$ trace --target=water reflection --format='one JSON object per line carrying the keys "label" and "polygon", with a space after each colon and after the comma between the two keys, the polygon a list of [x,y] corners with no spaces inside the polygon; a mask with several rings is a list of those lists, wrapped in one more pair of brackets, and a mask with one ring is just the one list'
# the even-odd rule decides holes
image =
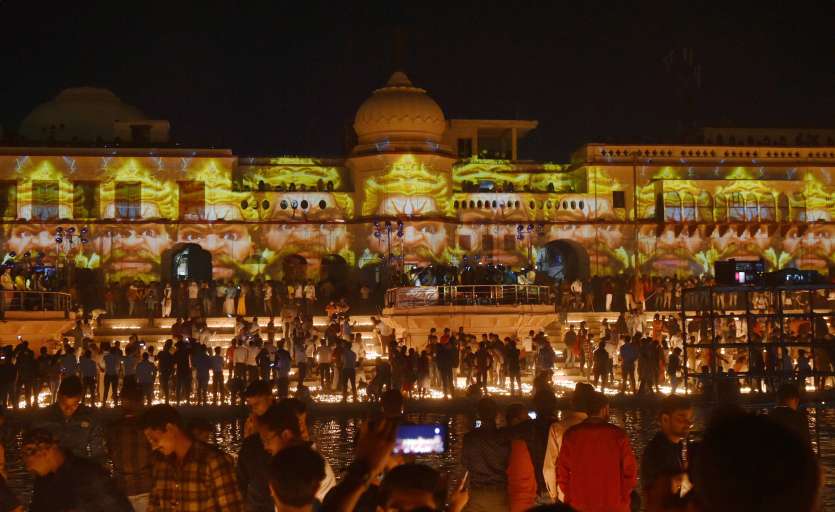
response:
{"label": "water reflection", "polygon": [[[349,465],[352,456],[354,440],[361,421],[357,418],[343,417],[312,417],[311,422],[311,432],[320,451],[328,460],[338,475]],[[455,485],[464,473],[459,463],[463,435],[472,428],[474,419],[470,416],[459,414],[450,416],[432,413],[408,414],[409,420],[416,423],[439,423],[448,422],[450,439],[448,452],[444,454],[418,457],[416,461],[431,465],[447,475],[449,486]],[[807,411],[815,450],[819,453],[824,471],[824,509],[835,509],[835,409],[821,409],[809,408]],[[646,444],[656,431],[654,414],[648,410],[611,408],[610,420],[627,431],[636,455],[640,456]],[[33,480],[24,470],[19,454],[21,431],[12,431],[4,441],[7,451],[7,464],[9,485],[23,501],[28,502]],[[227,453],[237,454],[242,441],[243,422],[239,420],[224,420],[215,425],[214,442]],[[698,432],[703,430],[709,409],[697,408],[693,431]]]}

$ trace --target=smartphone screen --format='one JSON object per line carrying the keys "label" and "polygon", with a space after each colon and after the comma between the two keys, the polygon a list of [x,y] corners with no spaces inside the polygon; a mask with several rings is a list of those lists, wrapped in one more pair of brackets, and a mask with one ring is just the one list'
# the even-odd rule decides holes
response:
{"label": "smartphone screen", "polygon": [[537,419],[537,413],[534,411],[529,411],[528,414],[529,418],[534,420]]}
{"label": "smartphone screen", "polygon": [[395,445],[393,452],[403,454],[436,454],[445,453],[448,447],[448,435],[447,426],[442,424],[418,424],[416,425],[402,425],[398,426],[396,434]]}

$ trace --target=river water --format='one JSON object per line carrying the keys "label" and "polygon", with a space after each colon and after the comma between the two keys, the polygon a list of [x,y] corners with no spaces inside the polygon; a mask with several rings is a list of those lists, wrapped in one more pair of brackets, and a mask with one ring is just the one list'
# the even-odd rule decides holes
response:
{"label": "river water", "polygon": [[[311,418],[311,432],[320,451],[339,474],[350,462],[353,449],[353,440],[362,419],[351,417],[326,417],[319,416]],[[807,411],[815,450],[819,455],[824,471],[824,510],[835,510],[835,408],[822,408],[818,411],[811,407]],[[426,463],[448,474],[450,486],[455,484],[464,472],[459,463],[463,435],[472,428],[473,418],[462,414],[447,416],[435,413],[415,413],[407,415],[414,423],[427,423],[448,422],[450,440],[448,453],[419,458],[418,462]],[[644,410],[612,408],[610,420],[625,429],[631,438],[633,449],[638,456],[643,452],[643,448],[656,431],[654,414]],[[20,431],[12,433],[6,444],[9,484],[19,497],[27,503],[31,493],[32,479],[23,468],[19,456]],[[225,420],[215,423],[214,439],[218,446],[229,453],[236,454],[241,443],[242,420]],[[704,408],[697,408],[694,432],[703,430],[707,412]]]}

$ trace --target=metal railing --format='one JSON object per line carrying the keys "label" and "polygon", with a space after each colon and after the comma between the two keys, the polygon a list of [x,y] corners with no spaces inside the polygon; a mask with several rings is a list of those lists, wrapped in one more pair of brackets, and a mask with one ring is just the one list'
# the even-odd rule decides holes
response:
{"label": "metal railing", "polygon": [[64,292],[42,291],[6,290],[0,290],[0,311],[59,311],[68,314],[71,307],[71,297],[69,293]]}
{"label": "metal railing", "polygon": [[385,307],[413,307],[443,305],[506,305],[529,304],[553,304],[553,300],[550,294],[550,288],[546,286],[524,285],[458,285],[454,286],[423,286],[392,288],[385,292]]}

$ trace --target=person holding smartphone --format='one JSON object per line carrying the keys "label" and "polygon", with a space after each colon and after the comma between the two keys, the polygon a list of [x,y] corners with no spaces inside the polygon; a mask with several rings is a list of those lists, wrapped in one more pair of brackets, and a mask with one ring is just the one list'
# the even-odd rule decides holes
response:
{"label": "person holding smartphone", "polygon": [[496,423],[498,412],[498,406],[492,398],[483,398],[478,403],[477,410],[481,425],[463,436],[462,464],[469,473],[470,481],[470,493],[469,502],[466,508],[467,512],[487,512],[499,510],[508,510],[507,487],[507,471],[510,448],[510,440],[504,431],[498,429]]}

